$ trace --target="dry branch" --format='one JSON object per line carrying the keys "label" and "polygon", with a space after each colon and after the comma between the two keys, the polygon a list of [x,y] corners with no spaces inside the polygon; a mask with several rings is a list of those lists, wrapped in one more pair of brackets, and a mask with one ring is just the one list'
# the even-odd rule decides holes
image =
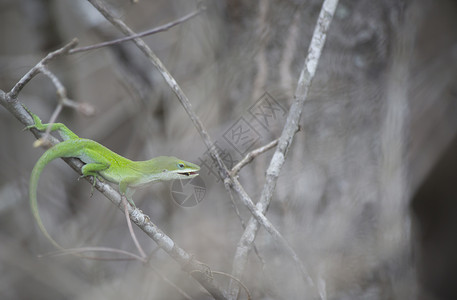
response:
{"label": "dry branch", "polygon": [[146,36],[165,31],[190,19],[196,16],[202,12],[206,8],[202,6],[197,10],[190,13],[176,20],[146,31],[136,34],[117,39],[100,43],[98,44],[87,46],[71,49],[67,54],[74,54],[78,53],[92,50],[129,41],[134,39]]}
{"label": "dry branch", "polygon": [[[260,211],[262,215],[266,213],[282,167],[284,163],[289,149],[298,128],[303,106],[308,94],[310,86],[316,72],[318,62],[326,39],[326,35],[330,25],[339,0],[325,0],[317,21],[309,48],[307,57],[300,75],[295,93],[294,101],[290,109],[287,120],[279,140],[278,145],[267,170],[266,181],[264,185],[260,199],[255,208]],[[247,257],[259,228],[259,219],[251,217],[245,230],[238,244],[233,263],[233,270],[232,275],[238,278],[242,277],[247,260]],[[231,299],[236,299],[239,291],[238,287],[233,280],[230,282],[229,295]]]}
{"label": "dry branch", "polygon": [[241,160],[234,166],[230,172],[230,176],[232,177],[237,175],[240,170],[246,165],[250,163],[254,158],[263,153],[269,150],[277,145],[279,140],[277,139],[276,139],[264,146],[258,148],[252,151],[245,155],[245,157]]}
{"label": "dry branch", "polygon": [[[159,229],[156,225],[152,223],[148,216],[142,213],[139,209],[135,209],[128,205],[128,210],[131,220],[159,245],[159,247],[169,254],[186,272],[192,272],[192,276],[198,280],[216,299],[226,299],[221,289],[215,283],[211,275],[211,271],[206,264],[202,263],[197,260],[190,254],[176,244],[172,239]],[[33,120],[28,113],[17,99],[11,99],[7,94],[0,90],[0,104],[7,108],[24,126],[29,126],[34,124]],[[123,212],[124,208],[122,204],[121,196],[115,189],[108,184],[97,180],[94,187],[112,202]],[[82,176],[81,168],[84,164],[79,159],[73,158],[63,160],[69,165]],[[37,138],[43,137],[44,133],[33,129],[32,131]],[[51,136],[50,141],[53,145],[59,142]],[[93,184],[92,176],[84,178]]]}
{"label": "dry branch", "polygon": [[[218,164],[220,176],[226,181],[231,181],[225,186],[230,186],[234,188],[242,202],[249,210],[254,217],[279,243],[283,245],[287,252],[295,262],[299,268],[303,277],[309,281],[310,277],[304,269],[303,264],[299,259],[295,252],[280,233],[268,219],[264,215],[261,211],[256,208],[252,200],[247,194],[239,182],[230,178],[229,171],[221,159],[213,144],[212,140],[203,124],[193,110],[189,100],[176,81],[168,71],[160,60],[146,44],[139,38],[135,38],[133,41],[137,46],[155,66],[166,82],[173,91],[196,128],[210,152],[213,158]],[[136,35],[123,21],[116,17],[98,0],[88,0],[104,17],[123,33],[127,35]]]}
{"label": "dry branch", "polygon": [[[156,225],[152,223],[148,216],[144,214],[139,210],[128,205],[128,210],[131,220],[149,236],[166,252],[176,261],[180,264],[183,269],[191,274],[196,280],[200,282],[213,297],[217,299],[225,299],[222,289],[218,286],[211,275],[211,271],[207,265],[202,263],[197,260],[190,254],[175,244],[173,240],[160,230]],[[44,70],[44,66],[52,60],[67,53],[72,48],[78,43],[76,39],[62,48],[50,53],[34,67],[22,77],[9,93],[0,90],[0,104],[7,108],[24,126],[29,126],[34,124],[33,120],[21,103],[17,100],[17,96],[23,88],[36,75]],[[96,180],[95,185],[96,188],[116,205],[119,209],[124,210],[120,194],[108,184]],[[73,158],[63,160],[68,164],[82,176],[81,168],[83,164],[79,159]],[[32,129],[33,134],[39,139],[46,137],[45,133]],[[58,140],[50,136],[48,138],[51,145],[58,143]],[[93,178],[85,177],[89,182],[93,183]],[[62,86],[57,85],[59,91],[61,91]],[[59,111],[59,105],[56,110]]]}

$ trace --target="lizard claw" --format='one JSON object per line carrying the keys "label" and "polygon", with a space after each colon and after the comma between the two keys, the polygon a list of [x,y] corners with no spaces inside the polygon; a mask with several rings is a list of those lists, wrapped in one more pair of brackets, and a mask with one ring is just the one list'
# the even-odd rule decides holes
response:
{"label": "lizard claw", "polygon": [[83,175],[79,176],[77,180],[79,181],[80,180],[88,176],[93,176],[93,184],[91,186],[90,194],[90,198],[92,198],[94,191],[94,190],[96,183],[96,179],[97,179],[96,175]]}

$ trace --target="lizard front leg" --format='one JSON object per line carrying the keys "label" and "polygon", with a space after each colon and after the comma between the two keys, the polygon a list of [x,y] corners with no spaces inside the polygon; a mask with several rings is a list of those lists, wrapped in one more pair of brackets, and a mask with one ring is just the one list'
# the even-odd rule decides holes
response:
{"label": "lizard front leg", "polygon": [[98,162],[100,163],[88,163],[84,165],[81,169],[83,175],[81,177],[93,176],[93,182],[91,192],[91,196],[92,196],[96,181],[98,177],[98,176],[103,177],[97,172],[100,172],[106,170],[110,167],[110,163],[102,163]]}

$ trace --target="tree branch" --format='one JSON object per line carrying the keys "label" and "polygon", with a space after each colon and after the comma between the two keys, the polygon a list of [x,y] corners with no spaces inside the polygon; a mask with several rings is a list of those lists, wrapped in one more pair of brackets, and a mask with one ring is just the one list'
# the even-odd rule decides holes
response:
{"label": "tree branch", "polygon": [[[14,86],[9,93],[5,95],[7,99],[16,99],[21,90],[38,74],[41,73],[49,78],[55,87],[58,97],[58,104],[53,113],[48,123],[53,124],[64,106],[66,106],[74,108],[86,115],[92,114],[94,110],[92,106],[86,103],[78,103],[69,99],[68,98],[66,89],[56,75],[47,68],[47,64],[59,57],[67,54],[77,45],[78,41],[75,37],[72,41],[61,48],[50,53],[26,73]],[[44,135],[36,141],[35,146],[39,146],[46,143],[50,136],[50,132],[51,126],[49,126]]]}
{"label": "tree branch", "polygon": [[[128,210],[131,220],[149,236],[156,242],[158,246],[170,255],[183,269],[191,274],[197,281],[201,283],[212,296],[217,299],[226,299],[221,289],[216,283],[210,275],[211,271],[207,265],[198,261],[190,254],[180,247],[168,236],[163,232],[150,220],[148,216],[143,213],[139,210],[128,205]],[[25,126],[34,125],[34,121],[22,105],[17,99],[12,99],[4,91],[0,90],[0,104],[6,108]],[[125,209],[122,203],[121,195],[112,187],[109,184],[96,180],[95,187],[98,190],[122,211]],[[84,164],[79,159],[73,158],[63,160],[71,167],[81,175],[82,175],[81,169]],[[33,134],[38,138],[43,137],[45,133],[32,129]],[[51,136],[49,141],[54,145],[59,141]],[[85,177],[86,180],[93,184],[93,177]]]}
{"label": "tree branch", "polygon": [[[264,215],[261,211],[256,208],[252,200],[247,194],[237,179],[230,178],[229,171],[221,159],[205,127],[193,110],[189,100],[176,81],[168,71],[160,60],[146,44],[138,37],[133,40],[137,46],[146,56],[156,68],[173,91],[196,128],[210,152],[212,157],[218,164],[220,177],[224,179],[226,186],[232,186],[237,193],[239,197],[248,208],[258,222],[263,225],[270,234],[272,234],[276,241],[283,245],[287,252],[296,263],[300,270],[303,277],[310,282],[310,278],[303,266],[297,255],[277,229],[273,225]],[[98,0],[88,0],[103,16],[117,28],[126,35],[136,35],[123,21],[116,17]]]}
{"label": "tree branch", "polygon": [[[322,6],[316,25],[308,51],[308,54],[301,72],[295,94],[294,101],[290,109],[287,120],[279,140],[278,145],[267,170],[266,181],[263,188],[260,199],[255,208],[263,215],[266,213],[282,167],[283,166],[289,149],[298,127],[304,103],[307,97],[311,83],[316,72],[318,62],[326,39],[326,35],[330,25],[339,0],[325,0]],[[241,279],[247,260],[247,256],[256,237],[259,227],[259,219],[251,217],[245,230],[238,244],[233,263],[233,268],[232,275]],[[238,287],[233,280],[230,283],[229,293],[230,299],[236,299],[239,291]]]}
{"label": "tree branch", "polygon": [[117,39],[100,43],[98,44],[76,48],[70,50],[67,54],[73,54],[92,50],[121,43],[132,40],[138,38],[146,36],[165,31],[190,19],[196,16],[206,9],[206,8],[202,6],[197,10],[186,15],[176,20],[146,31],[136,34]]}
{"label": "tree branch", "polygon": [[231,178],[232,177],[236,176],[241,169],[242,168],[249,163],[257,156],[269,150],[274,147],[278,144],[279,139],[276,139],[271,142],[264,146],[263,146],[251,151],[231,169],[230,174]]}
{"label": "tree branch", "polygon": [[36,75],[42,71],[42,67],[47,65],[50,61],[58,57],[62,56],[66,54],[73,48],[77,45],[78,41],[76,38],[69,43],[63,47],[57,50],[50,53],[44,58],[34,67],[27,72],[16,84],[9,93],[9,97],[13,99],[17,97],[18,94],[27,83]]}
{"label": "tree branch", "polygon": [[[216,150],[214,149],[212,140],[203,124],[193,110],[189,100],[173,77],[168,71],[160,60],[141,38],[136,38],[132,40],[141,51],[142,51],[155,67],[175,94],[183,107],[202,138],[211,155],[218,163],[220,174],[222,178],[226,178],[228,174],[228,171]],[[120,19],[115,17],[104,5],[100,0],[88,0],[107,20],[125,35],[132,36],[137,34],[132,30]]]}

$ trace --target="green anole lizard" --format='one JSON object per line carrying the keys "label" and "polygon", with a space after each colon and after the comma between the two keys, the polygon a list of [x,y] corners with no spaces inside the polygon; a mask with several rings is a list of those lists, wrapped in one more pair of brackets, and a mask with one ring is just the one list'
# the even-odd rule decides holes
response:
{"label": "green anole lizard", "polygon": [[27,110],[34,120],[34,124],[25,128],[30,129],[34,128],[40,131],[44,131],[51,125],[51,131],[58,131],[63,140],[46,151],[40,158],[35,165],[31,174],[29,190],[31,210],[36,221],[40,229],[49,241],[57,248],[63,250],[64,248],[57,243],[49,234],[43,224],[38,210],[37,199],[37,188],[40,175],[47,164],[57,158],[77,157],[86,164],[81,169],[83,176],[93,176],[95,184],[95,180],[99,175],[110,182],[117,183],[121,194],[135,207],[132,198],[135,188],[157,181],[161,181],[179,179],[188,179],[197,176],[200,169],[198,165],[172,157],[162,156],[143,161],[132,161],[115,153],[104,146],[92,140],[88,139],[80,138],[62,123],[47,124],[43,124],[40,118],[27,109]]}

